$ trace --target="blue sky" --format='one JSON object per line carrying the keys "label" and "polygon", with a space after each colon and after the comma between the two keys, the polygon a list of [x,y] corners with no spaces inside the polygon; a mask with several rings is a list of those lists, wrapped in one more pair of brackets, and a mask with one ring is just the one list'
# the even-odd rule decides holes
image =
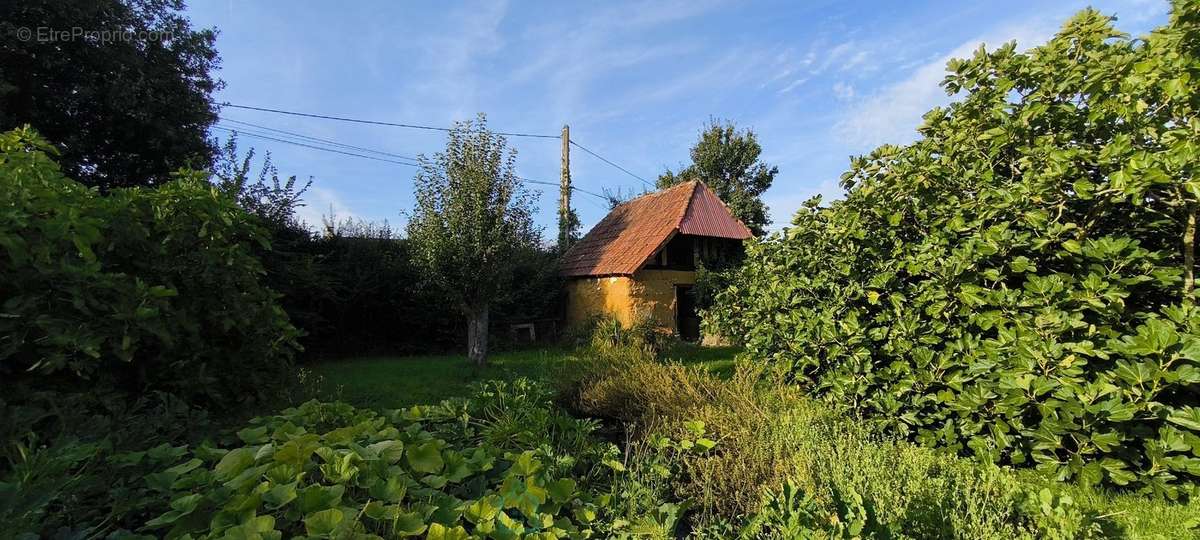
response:
{"label": "blue sky", "polygon": [[[940,1],[906,2],[539,2],[349,2],[321,3],[194,1],[188,10],[195,26],[218,27],[224,89],[216,98],[232,103],[348,117],[442,126],[485,112],[494,130],[556,134],[569,123],[573,139],[652,182],[664,168],[678,169],[708,118],[727,119],[758,132],[765,161],[778,166],[780,173],[765,198],[777,227],[785,225],[802,201],[815,194],[839,197],[837,180],[851,156],[865,153],[879,144],[911,142],[924,111],[948,100],[938,86],[947,58],[966,55],[982,42],[991,47],[1015,39],[1022,48],[1042,42],[1086,2]],[[243,137],[240,145],[270,151],[281,172],[315,179],[301,216],[316,224],[324,213],[404,224],[403,211],[411,208],[413,167],[360,159]],[[437,152],[444,144],[444,134],[226,109],[224,117],[406,155]],[[1117,27],[1136,36],[1166,21],[1166,0],[1102,0],[1089,4],[1118,17]],[[642,190],[641,182],[576,149],[572,151],[573,182],[583,190]],[[557,140],[516,138],[509,141],[518,151],[518,175],[556,183],[560,148]],[[553,237],[556,188],[531,185],[541,191],[537,221]],[[606,213],[602,202],[578,193],[572,201],[588,228]]]}

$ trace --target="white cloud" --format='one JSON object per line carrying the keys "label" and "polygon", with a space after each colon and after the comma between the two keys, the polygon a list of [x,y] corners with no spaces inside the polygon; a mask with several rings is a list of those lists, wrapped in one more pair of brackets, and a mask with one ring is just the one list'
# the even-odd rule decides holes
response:
{"label": "white cloud", "polygon": [[297,209],[296,214],[301,221],[307,224],[309,228],[318,231],[322,229],[324,220],[331,217],[339,221],[349,218],[356,218],[360,217],[345,204],[340,196],[336,191],[326,188],[313,186],[305,193],[302,206]]}
{"label": "white cloud", "polygon": [[[578,21],[565,21],[535,29],[523,37],[529,43],[536,44],[537,52],[507,78],[510,85],[541,79],[547,84],[548,111],[551,118],[571,118],[578,124],[604,117],[616,115],[630,108],[625,104],[598,112],[587,104],[598,80],[617,75],[636,66],[683,58],[701,48],[703,43],[686,34],[674,38],[647,40],[646,36],[662,38],[671,34],[662,31],[662,27],[700,16],[722,6],[723,0],[688,1],[676,0],[670,2],[644,2],[631,6],[606,6],[596,11],[580,13]],[[545,47],[546,42],[556,42],[557,46]]]}
{"label": "white cloud", "polygon": [[819,74],[831,69],[835,68],[839,71],[846,71],[864,64],[870,56],[871,50],[869,45],[856,41],[846,41],[826,50],[819,64],[811,70],[811,74]]}
{"label": "white cloud", "polygon": [[855,70],[862,72],[876,71],[877,67],[869,62],[879,47],[875,44],[852,40],[830,45],[824,37],[810,43],[804,55],[794,60],[791,49],[780,54],[780,59],[776,63],[781,66],[777,74],[762,85],[764,87],[776,82],[785,85],[775,93],[786,94],[802,86],[809,81],[824,74],[836,72],[843,73]]}
{"label": "white cloud", "polygon": [[748,73],[762,66],[761,54],[751,50],[733,49],[723,54],[700,63],[688,72],[674,78],[662,81],[653,81],[647,84],[633,87],[629,92],[619,96],[621,106],[626,108],[651,103],[678,99],[685,96],[710,95],[717,89],[734,85],[745,84]]}
{"label": "white cloud", "polygon": [[884,143],[906,143],[916,138],[916,128],[920,125],[922,116],[933,107],[947,103],[950,99],[939,84],[945,76],[945,65],[950,59],[968,57],[983,43],[991,49],[1009,41],[1016,40],[1020,49],[1026,49],[1044,42],[1056,31],[1059,16],[1046,16],[1023,24],[996,29],[983,36],[965,42],[947,54],[917,67],[908,77],[860,100],[851,106],[849,112],[834,125],[834,133],[842,141],[864,151]]}
{"label": "white cloud", "polygon": [[800,87],[810,79],[810,77],[802,77],[794,80],[786,86],[780,89],[777,93],[784,94],[789,92],[796,88]]}
{"label": "white cloud", "polygon": [[855,54],[840,65],[840,71],[848,71],[861,66],[864,71],[873,71],[875,66],[866,64],[867,59],[870,57],[870,52],[866,50],[858,50]]}
{"label": "white cloud", "polygon": [[504,49],[506,43],[500,29],[501,24],[508,15],[508,1],[497,1],[462,6],[448,16],[456,23],[453,33],[439,33],[430,28],[428,34],[413,42],[418,43],[415,67],[409,68],[421,74],[407,84],[411,87],[400,90],[414,90],[422,99],[407,99],[400,102],[402,107],[412,109],[401,111],[408,117],[424,117],[429,109],[444,110],[445,120],[459,120],[472,118],[479,109],[477,104],[488,83],[480,78],[484,61]]}
{"label": "white cloud", "polygon": [[840,101],[848,101],[854,99],[856,92],[855,88],[852,84],[841,81],[837,81],[832,87],[832,91],[835,97]]}

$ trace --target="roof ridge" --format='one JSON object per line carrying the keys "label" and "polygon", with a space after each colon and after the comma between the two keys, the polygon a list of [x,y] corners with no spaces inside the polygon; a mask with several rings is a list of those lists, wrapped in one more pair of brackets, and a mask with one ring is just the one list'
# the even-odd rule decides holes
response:
{"label": "roof ridge", "polygon": [[701,182],[698,180],[689,180],[675,185],[653,191],[646,192],[636,197],[627,200],[617,205],[619,207],[639,200],[648,197],[662,195],[672,190],[677,189],[687,184]]}
{"label": "roof ridge", "polygon": [[716,199],[730,214],[732,216],[740,222],[741,222],[741,219],[737,217],[724,199],[709,187],[702,181],[696,180],[705,186],[704,187],[714,195]]}
{"label": "roof ridge", "polygon": [[[613,209],[582,238],[564,254],[560,272],[572,277],[618,275],[632,275],[670,238],[686,229],[691,234],[737,239],[748,237],[749,233],[716,195],[701,180],[693,179],[633,199]],[[689,217],[694,214],[697,221],[693,223]]]}
{"label": "roof ridge", "polygon": [[688,193],[686,202],[682,205],[678,217],[674,220],[675,222],[674,228],[677,230],[681,227],[684,219],[688,214],[696,194],[696,189],[700,184],[700,180],[691,180],[679,185],[681,186],[691,184],[691,188],[690,193]]}

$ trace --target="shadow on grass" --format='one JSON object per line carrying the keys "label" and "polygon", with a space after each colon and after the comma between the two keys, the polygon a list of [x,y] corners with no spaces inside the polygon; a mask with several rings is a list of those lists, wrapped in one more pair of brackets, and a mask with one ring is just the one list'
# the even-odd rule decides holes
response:
{"label": "shadow on grass", "polygon": [[[572,352],[564,346],[499,352],[491,355],[487,366],[479,367],[469,362],[465,355],[374,356],[329,360],[307,366],[324,379],[321,387],[326,399],[342,400],[356,406],[375,410],[409,407],[413,405],[437,403],[447,398],[468,396],[474,383],[492,379],[512,380],[522,377],[546,380],[552,376],[554,369],[563,365]],[[664,354],[667,359],[704,366],[718,375],[725,376],[733,372],[734,357],[740,350],[732,347],[704,347],[681,343]]]}
{"label": "shadow on grass", "polygon": [[492,355],[487,366],[479,367],[468,361],[466,355],[374,356],[325,361],[310,366],[313,371],[324,378],[322,388],[327,398],[342,400],[359,407],[382,409],[407,407],[418,404],[436,403],[449,398],[469,395],[471,384],[489,379],[544,378],[551,367],[567,356],[566,349],[548,348],[499,352]]}

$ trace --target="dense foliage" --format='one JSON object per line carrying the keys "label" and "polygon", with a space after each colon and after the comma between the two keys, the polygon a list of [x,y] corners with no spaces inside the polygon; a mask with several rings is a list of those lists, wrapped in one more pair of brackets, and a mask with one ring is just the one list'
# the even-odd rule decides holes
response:
{"label": "dense foliage", "polygon": [[0,3],[0,126],[1,131],[29,124],[53,142],[61,152],[60,161],[66,175],[90,186],[113,187],[166,183],[178,167],[207,168],[214,152],[206,131],[216,119],[216,109],[211,96],[222,84],[212,74],[220,63],[214,46],[216,30],[193,29],[183,13],[183,0],[111,0],[80,2],[27,0]]}
{"label": "dense foliage", "polygon": [[481,113],[475,121],[458,122],[448,134],[445,150],[429,158],[422,156],[420,169],[414,181],[415,205],[407,227],[414,260],[423,273],[423,282],[437,289],[466,316],[468,329],[468,355],[477,365],[486,363],[490,308],[509,291],[521,254],[536,248],[540,242],[540,230],[533,225],[533,198],[515,172],[515,151],[509,147],[506,139],[487,130],[486,117]]}
{"label": "dense foliage", "polygon": [[158,188],[120,188],[103,195],[64,176],[50,156],[56,151],[28,128],[0,134],[0,245],[4,250],[0,262],[0,376],[8,382],[26,380],[36,389],[118,388],[133,394],[162,389],[193,402],[228,407],[268,389],[285,373],[295,348],[296,331],[261,280],[262,268],[253,250],[267,238],[254,219],[209,184],[203,175],[186,172]]}
{"label": "dense foliage", "polygon": [[281,304],[305,334],[300,340],[306,349],[306,356],[339,356],[347,354],[429,352],[457,349],[462,342],[463,325],[458,311],[446,306],[444,298],[421,284],[421,273],[412,260],[410,247],[388,225],[346,220],[329,226],[320,234],[298,227],[273,228],[272,251],[262,254],[267,282],[282,295]]}
{"label": "dense foliage", "polygon": [[967,452],[995,462],[1033,465],[1059,478],[1124,485],[1173,496],[1200,477],[1200,315],[1196,311],[1192,273],[1199,183],[1197,176],[1200,91],[1200,10],[1194,2],[1177,2],[1169,24],[1136,41],[1114,31],[1109,18],[1089,9],[1072,18],[1049,43],[1022,53],[1011,44],[950,63],[944,87],[961,100],[926,114],[920,140],[906,147],[886,146],[853,161],[843,180],[847,197],[821,209],[814,200],[796,215],[791,229],[749,247],[748,262],[708,316],[721,331],[745,343],[752,354],[792,367],[796,381],[828,400],[845,405],[923,443]]}
{"label": "dense foliage", "polygon": [[729,208],[733,215],[743,222],[755,235],[761,236],[770,222],[767,207],[760,197],[770,187],[778,171],[777,167],[759,161],[762,149],[755,133],[748,129],[739,131],[732,122],[720,123],[713,120],[700,133],[698,142],[690,150],[691,164],[677,172],[666,171],[657,179],[657,185],[660,189],[691,180],[701,180],[713,190]]}
{"label": "dense foliage", "polygon": [[173,454],[173,461],[147,480],[171,505],[139,529],[173,538],[190,533],[195,538],[259,537],[360,538],[398,537],[453,538],[624,538],[655,526],[654,514],[633,520],[615,519],[625,492],[616,488],[623,469],[616,446],[591,437],[596,421],[576,419],[550,405],[546,387],[522,379],[512,383],[492,382],[480,386],[473,397],[379,414],[338,403],[310,402],[255,421],[237,433],[241,443],[230,448],[203,446]]}

